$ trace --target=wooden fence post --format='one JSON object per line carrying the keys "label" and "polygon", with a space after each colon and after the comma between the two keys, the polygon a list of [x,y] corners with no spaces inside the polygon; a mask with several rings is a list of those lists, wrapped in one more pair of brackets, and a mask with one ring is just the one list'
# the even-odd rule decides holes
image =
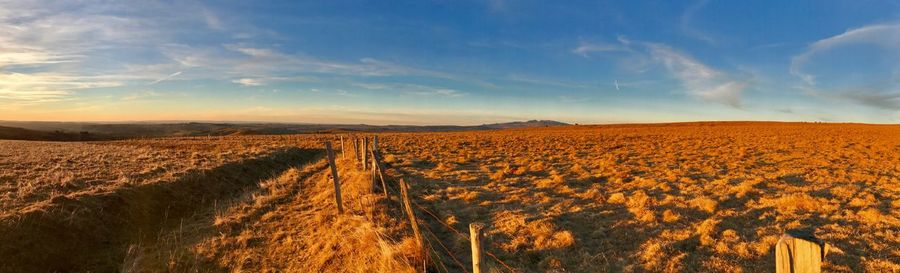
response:
{"label": "wooden fence post", "polygon": [[345,151],[344,140],[343,135],[340,136],[341,152],[341,158],[344,159],[345,159]]}
{"label": "wooden fence post", "polygon": [[787,230],[776,244],[776,265],[775,273],[820,273],[823,260],[830,246],[814,236],[812,232],[796,230]]}
{"label": "wooden fence post", "polygon": [[373,191],[373,194],[377,183],[377,169],[376,162],[374,157],[372,157],[371,166],[371,183]]}
{"label": "wooden fence post", "polygon": [[326,141],[325,143],[328,161],[330,166],[333,179],[334,188],[335,192],[335,199],[338,211],[339,214],[343,214],[343,210],[341,196],[340,183],[338,174],[337,169],[335,163],[335,157],[332,149],[330,141]]}
{"label": "wooden fence post", "polygon": [[384,176],[386,175],[384,171],[383,166],[380,161],[380,155],[378,151],[373,149],[372,151],[372,155],[373,167],[377,173],[378,177],[379,177],[385,198],[390,199],[390,197]]}
{"label": "wooden fence post", "polygon": [[357,138],[353,138],[354,152],[354,156],[355,156],[354,160],[356,161],[358,167],[360,159],[359,150],[359,142]]}
{"label": "wooden fence post", "polygon": [[361,168],[365,171],[368,167],[367,155],[368,151],[368,141],[366,137],[362,137],[362,164],[363,168]]}
{"label": "wooden fence post", "polygon": [[408,215],[409,219],[413,232],[414,237],[419,248],[419,250],[424,252],[424,248],[423,239],[420,232],[417,222],[416,217],[412,208],[411,202],[408,196],[408,186],[404,179],[401,177],[400,182],[401,193],[402,199],[407,216]]}
{"label": "wooden fence post", "polygon": [[483,237],[483,231],[484,225],[480,223],[470,223],[469,227],[470,231],[470,238],[472,255],[472,259],[473,273],[481,273],[486,272],[483,262],[483,253],[481,244]]}
{"label": "wooden fence post", "polygon": [[377,146],[378,142],[377,136],[373,136],[372,145],[372,150],[373,150],[377,149],[378,145]]}

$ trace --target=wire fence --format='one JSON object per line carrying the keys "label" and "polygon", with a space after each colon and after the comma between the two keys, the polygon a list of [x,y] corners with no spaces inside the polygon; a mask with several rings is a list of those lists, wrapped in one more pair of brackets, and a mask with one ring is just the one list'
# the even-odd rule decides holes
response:
{"label": "wire fence", "polygon": [[[417,222],[412,224],[424,228],[422,236],[416,240],[423,240],[422,250],[427,263],[431,263],[430,267],[437,272],[461,272],[470,273],[469,269],[473,265],[467,266],[461,256],[471,258],[469,254],[461,255],[458,251],[454,251],[444,243],[441,237],[429,223],[437,223],[436,227],[440,228],[444,234],[451,234],[471,243],[470,234],[462,232],[440,218],[438,214],[422,205],[413,198],[406,195],[395,187],[404,187],[398,184],[399,180],[394,179],[393,183],[388,183],[386,172],[378,146],[377,137],[373,137],[371,145],[368,145],[368,137],[357,138],[352,136],[346,138],[340,137],[343,158],[344,139],[349,140],[354,144],[349,146],[352,149],[357,168],[361,168],[365,171],[366,166],[373,167],[371,171],[373,186],[382,187],[384,192],[400,197],[402,202],[408,200],[412,206],[408,213],[427,215],[423,225]],[[489,250],[481,250],[502,268],[496,268],[502,272],[510,272],[514,273],[518,271],[502,260]],[[381,186],[374,182],[378,179],[382,180]],[[367,152],[371,155],[368,159],[364,156]],[[365,161],[372,160],[371,165]],[[471,269],[477,272],[476,268]]]}
{"label": "wire fence", "polygon": [[[372,146],[368,145],[368,137],[357,138],[350,136],[357,167],[365,171],[371,159],[373,193],[375,187],[381,187],[387,200],[391,200],[389,192],[399,197],[405,208],[405,212],[410,219],[412,229],[418,243],[424,253],[424,268],[430,261],[432,269],[438,272],[451,272],[451,268],[457,268],[466,273],[471,272],[466,268],[471,268],[473,273],[479,273],[484,270],[480,268],[481,252],[501,266],[495,269],[501,272],[518,272],[515,268],[506,263],[490,250],[481,249],[480,241],[481,235],[480,227],[470,226],[470,234],[462,232],[446,222],[433,211],[422,205],[413,198],[408,196],[408,187],[402,177],[392,183],[387,183],[384,166],[378,147],[377,137],[372,137]],[[787,231],[776,245],[776,272],[821,272],[821,265],[825,255],[832,246],[810,234],[795,234]],[[466,266],[458,251],[454,251],[444,243],[441,237],[429,223],[436,223],[443,233],[458,236],[472,245],[472,252],[470,256],[472,263],[472,267]],[[336,199],[340,210],[340,183],[335,179]],[[329,160],[335,173],[334,156],[331,152],[330,144],[325,145],[329,151]],[[415,216],[418,212],[428,216],[421,226]],[[343,158],[344,138],[340,137]],[[377,178],[381,180],[381,185],[375,183]],[[424,237],[421,233],[420,227],[424,227]],[[365,157],[367,152],[371,153],[369,158]],[[400,193],[395,187],[401,187]],[[423,271],[428,271],[426,267]]]}

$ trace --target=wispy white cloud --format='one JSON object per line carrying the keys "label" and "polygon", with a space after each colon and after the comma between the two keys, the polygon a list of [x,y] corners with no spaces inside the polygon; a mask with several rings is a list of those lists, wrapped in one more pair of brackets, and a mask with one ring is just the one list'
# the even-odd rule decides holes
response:
{"label": "wispy white cloud", "polygon": [[453,89],[440,88],[436,88],[424,87],[416,89],[407,91],[408,94],[428,96],[434,96],[459,97],[465,94],[461,92]]}
{"label": "wispy white cloud", "polygon": [[864,105],[891,110],[900,110],[900,91],[888,92],[865,90],[854,90],[841,93],[839,96]]}
{"label": "wispy white cloud", "polygon": [[242,53],[249,56],[256,57],[281,57],[281,54],[275,54],[272,50],[263,48],[257,48],[251,47],[232,44],[224,45],[224,47],[230,50]]}
{"label": "wispy white cloud", "polygon": [[239,53],[239,56],[230,56],[224,52],[218,52],[213,49],[198,49],[192,50],[182,47],[176,47],[168,53],[170,57],[183,63],[206,68],[220,74],[238,75],[269,80],[296,80],[310,74],[337,75],[359,77],[421,76],[422,77],[437,78],[469,83],[487,87],[496,87],[490,83],[477,78],[440,71],[399,64],[371,58],[362,58],[357,62],[341,62],[322,59],[299,53],[290,54],[267,48],[247,45],[227,44],[222,46],[229,51]]}
{"label": "wispy white cloud", "polygon": [[336,123],[347,124],[406,125],[424,125],[447,124],[472,125],[534,119],[536,117],[504,114],[497,111],[470,109],[413,109],[398,107],[393,108],[377,107],[354,107],[343,105],[322,105],[322,106],[298,108],[294,107],[290,108],[263,106],[257,106],[226,111],[203,113],[211,120],[262,120],[295,122],[300,119],[307,122],[332,124]]}
{"label": "wispy white cloud", "polygon": [[149,85],[154,85],[171,79],[183,73],[181,72],[183,71],[179,71],[168,75],[167,76],[156,80],[148,84]]}
{"label": "wispy white cloud", "polygon": [[706,100],[723,103],[737,108],[741,108],[741,93],[748,86],[747,82],[736,81],[731,79],[729,75],[714,69],[683,53],[675,50],[666,45],[656,44],[647,44],[649,51],[653,58],[661,62],[670,73],[681,82],[683,87],[687,89],[690,95]]}
{"label": "wispy white cloud", "polygon": [[75,55],[61,55],[43,50],[34,48],[18,47],[14,44],[7,42],[0,45],[3,51],[0,54],[0,69],[13,66],[29,66],[53,64],[72,62],[76,62],[79,56]]}
{"label": "wispy white cloud", "polygon": [[[147,14],[135,10],[126,3],[91,1],[77,4],[64,2],[27,1],[1,2],[4,12],[0,12],[0,88],[3,99],[41,103],[59,100],[77,95],[81,90],[104,87],[124,86],[133,81],[149,81],[153,84],[170,79],[178,74],[147,73],[143,74],[132,71],[111,53],[145,49],[160,41],[166,41],[168,34],[164,34],[166,24],[173,23],[169,18],[153,17],[153,9],[157,3],[148,3],[141,7],[149,10]],[[128,17],[119,15],[124,11],[133,11]]]}
{"label": "wispy white cloud", "polygon": [[695,28],[692,23],[696,14],[704,8],[708,4],[709,0],[700,0],[697,1],[686,9],[684,11],[681,15],[679,22],[679,26],[683,33],[690,37],[703,41],[710,44],[716,44],[716,40],[709,35]]}
{"label": "wispy white cloud", "polygon": [[417,84],[385,83],[356,83],[355,86],[371,90],[388,90],[399,91],[409,95],[428,96],[460,97],[466,95],[466,93],[455,89],[422,85]]}
{"label": "wispy white cloud", "polygon": [[[715,69],[684,53],[664,44],[643,42],[634,42],[622,36],[618,36],[619,45],[603,44],[592,51],[583,43],[571,53],[578,54],[589,52],[603,52],[607,54],[626,55],[621,58],[627,60],[619,64],[637,73],[642,73],[652,66],[660,65],[687,90],[687,94],[702,100],[721,103],[737,108],[742,108],[741,98],[742,93],[749,85],[749,81],[736,80],[729,74]],[[631,83],[621,83],[615,80],[616,90]]]}
{"label": "wispy white cloud", "polygon": [[581,89],[592,88],[594,87],[589,84],[576,82],[570,82],[552,79],[550,79],[543,77],[531,75],[513,74],[509,74],[505,79],[517,82],[532,84],[551,86],[570,88],[577,88]]}
{"label": "wispy white cloud", "polygon": [[564,95],[559,97],[560,101],[564,103],[578,103],[585,102],[590,100],[589,98],[581,97],[577,97],[566,95]]}
{"label": "wispy white cloud", "polygon": [[[900,60],[900,23],[870,25],[848,30],[843,33],[816,41],[810,44],[804,52],[794,56],[791,60],[790,73],[802,80],[805,85],[801,88],[807,95],[834,100],[843,100],[882,109],[895,110],[900,110],[900,85],[897,76],[900,70],[895,64]],[[814,62],[838,58],[847,53],[840,50],[857,45],[864,45],[873,47],[869,54],[878,54],[882,60],[890,60],[885,68],[874,64],[866,66],[843,65],[837,71],[815,72],[817,67]],[[855,76],[863,73],[866,77]]]}
{"label": "wispy white cloud", "polygon": [[[176,78],[186,80],[209,80],[235,83],[246,86],[259,86],[283,82],[314,81],[320,76],[334,78],[411,76],[443,79],[473,84],[488,88],[496,88],[493,84],[478,77],[412,66],[371,58],[362,58],[356,61],[335,61],[307,55],[301,52],[284,52],[258,39],[251,44],[248,39],[273,35],[270,31],[259,29],[237,17],[226,15],[197,3],[142,2],[140,6],[132,3],[88,0],[76,3],[40,1],[0,1],[0,59],[0,99],[39,102],[75,97],[83,90],[101,87],[154,85]],[[192,43],[183,38],[208,33],[212,29],[226,41]],[[435,94],[453,95],[451,91],[443,90]]]}
{"label": "wispy white cloud", "polygon": [[233,80],[233,84],[234,83],[249,87],[262,86],[263,84],[262,82],[256,79],[244,78],[240,79]]}
{"label": "wispy white cloud", "polygon": [[33,73],[29,74],[21,73],[0,73],[0,100],[10,101],[22,103],[38,103],[58,101],[68,96],[74,91],[86,89],[122,86],[121,82],[108,80],[101,77],[83,77],[75,75],[67,75],[52,73]]}
{"label": "wispy white cloud", "polygon": [[579,46],[573,49],[572,52],[573,53],[580,55],[584,57],[589,57],[590,53],[601,52],[627,51],[629,49],[621,45],[604,43],[594,42],[594,43],[582,41]]}
{"label": "wispy white cloud", "polygon": [[202,9],[201,14],[207,26],[211,29],[220,31],[225,29],[224,25],[217,15],[210,10],[208,9]]}
{"label": "wispy white cloud", "polygon": [[354,93],[352,93],[346,90],[340,89],[338,89],[334,92],[338,95],[348,97],[357,97],[358,95]]}
{"label": "wispy white cloud", "polygon": [[814,85],[816,79],[814,75],[809,74],[804,71],[804,66],[813,58],[828,51],[836,48],[853,44],[871,44],[895,52],[900,52],[900,24],[876,24],[849,30],[841,34],[820,40],[811,44],[806,51],[793,57],[791,61],[790,72],[794,75],[799,77],[809,84]]}
{"label": "wispy white cloud", "polygon": [[303,76],[294,76],[290,77],[270,77],[248,78],[244,78],[236,79],[232,80],[232,83],[240,84],[241,85],[250,87],[251,86],[262,86],[267,85],[272,83],[287,82],[308,82],[315,81],[315,78],[311,77]]}

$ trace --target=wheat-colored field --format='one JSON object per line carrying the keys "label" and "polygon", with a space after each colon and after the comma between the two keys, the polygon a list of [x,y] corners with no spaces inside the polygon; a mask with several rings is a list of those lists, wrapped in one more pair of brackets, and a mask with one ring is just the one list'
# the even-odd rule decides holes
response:
{"label": "wheat-colored field", "polygon": [[136,140],[103,142],[66,142],[0,141],[0,216],[17,213],[23,210],[34,210],[46,205],[52,197],[86,195],[108,192],[124,187],[174,181],[193,171],[202,171],[250,158],[261,156],[276,150],[290,147],[311,148],[321,146],[310,136],[277,136],[273,137],[249,137],[183,138]]}
{"label": "wheat-colored field", "polygon": [[[488,236],[501,259],[527,272],[768,272],[774,269],[774,245],[786,229],[815,229],[815,234],[836,247],[826,258],[825,270],[832,272],[900,272],[900,126],[773,123],[691,123],[687,124],[609,126],[580,126],[534,130],[514,130],[479,133],[401,134],[386,139],[386,161],[410,178],[418,195],[447,222],[462,230],[469,221],[489,223]],[[457,240],[456,249],[465,254],[466,243]]]}
{"label": "wheat-colored field", "polygon": [[[359,170],[346,133],[346,154],[342,156],[336,135],[311,135],[178,138],[76,143],[0,141],[0,258],[0,272],[414,272],[464,272],[469,265],[469,243],[452,229],[465,233],[472,222],[486,223],[486,250],[517,272],[770,272],[774,266],[774,244],[787,229],[808,229],[833,246],[826,258],[825,270],[832,272],[898,272],[900,260],[900,126],[779,123],[690,123],[651,125],[579,126],[474,132],[377,134],[392,196],[384,197],[368,171]],[[427,242],[425,255],[417,249],[396,193],[398,179],[406,179]],[[335,143],[346,214],[337,214],[323,140]],[[491,260],[492,272],[509,272],[507,268]]]}

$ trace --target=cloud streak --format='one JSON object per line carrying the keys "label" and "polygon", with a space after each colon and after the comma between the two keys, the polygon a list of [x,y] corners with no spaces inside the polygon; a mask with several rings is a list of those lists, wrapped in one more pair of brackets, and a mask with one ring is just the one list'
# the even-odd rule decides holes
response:
{"label": "cloud streak", "polygon": [[183,73],[181,72],[183,71],[178,71],[167,76],[154,81],[148,84],[149,85],[154,85],[171,79]]}
{"label": "cloud streak", "polygon": [[409,95],[426,96],[462,97],[466,95],[466,93],[455,89],[429,86],[414,84],[405,84],[391,83],[387,84],[377,83],[359,83],[354,85],[365,89],[374,90],[388,90],[399,91]]}
{"label": "cloud streak", "polygon": [[708,4],[709,0],[701,0],[696,2],[692,5],[687,8],[682,14],[679,21],[679,26],[683,33],[690,37],[700,40],[709,44],[716,44],[715,40],[707,34],[693,27],[692,22],[696,14],[707,4]]}
{"label": "cloud streak", "polygon": [[815,76],[805,72],[804,67],[812,58],[825,53],[830,50],[853,44],[870,44],[892,51],[900,51],[900,24],[881,24],[877,25],[871,25],[849,30],[841,34],[813,42],[806,51],[793,57],[791,61],[790,72],[804,80],[808,84],[815,85]]}
{"label": "cloud streak", "polygon": [[[6,12],[0,12],[0,91],[0,99],[36,104],[56,101],[75,96],[81,90],[97,88],[126,86],[131,82],[148,81],[153,85],[178,76],[179,72],[173,74],[124,72],[135,64],[123,65],[123,60],[117,54],[138,52],[152,48],[154,44],[168,41],[171,35],[161,30],[174,29],[169,24],[184,24],[172,18],[159,17],[155,12],[158,7],[155,2],[142,5],[142,10],[135,10],[127,4],[89,1],[75,5],[61,2],[27,1],[23,2],[6,2],[2,4]],[[116,14],[129,13],[128,17]],[[91,8],[82,8],[82,4]]]}
{"label": "cloud streak", "polygon": [[[734,80],[730,74],[715,69],[678,50],[664,44],[644,42],[634,42],[622,36],[618,37],[619,45],[599,44],[593,47],[586,47],[584,42],[571,52],[580,55],[589,52],[604,52],[608,54],[614,52],[626,52],[634,58],[638,59],[641,67],[637,72],[642,73],[646,70],[645,66],[656,65],[662,66],[669,75],[678,80],[687,91],[687,94],[701,100],[725,104],[737,108],[742,108],[742,93],[749,85],[749,81]],[[621,84],[616,79],[614,83],[617,91],[620,89]],[[591,51],[587,48],[597,48],[598,50]]]}
{"label": "cloud streak", "polygon": [[840,94],[841,97],[854,101],[861,104],[883,109],[894,110],[900,110],[900,92],[877,92],[858,90],[857,91]]}
{"label": "cloud streak", "polygon": [[572,52],[573,53],[580,55],[584,57],[590,57],[590,53],[608,52],[623,51],[628,51],[627,48],[620,45],[603,43],[591,43],[582,41],[579,46],[573,49]]}
{"label": "cloud streak", "polygon": [[96,78],[57,74],[51,73],[34,73],[30,74],[18,73],[4,73],[0,75],[0,100],[12,101],[22,103],[38,103],[58,101],[68,96],[74,91],[95,88],[114,87],[123,85],[121,82],[106,80],[102,78]]}
{"label": "cloud streak", "polygon": [[[817,97],[848,101],[859,104],[882,109],[893,110],[900,110],[900,81],[897,77],[899,68],[894,65],[900,58],[900,22],[890,24],[875,24],[848,30],[840,34],[819,40],[810,44],[805,51],[792,57],[790,67],[790,73],[803,81],[804,85],[802,89],[808,94]],[[849,65],[843,65],[835,71],[830,71],[826,74],[815,72],[818,67],[815,63],[843,57],[849,52],[841,51],[853,46],[868,46],[867,53],[876,55],[881,60],[888,60],[886,66],[871,64],[865,66]],[[862,77],[857,75],[867,75]]]}
{"label": "cloud streak", "polygon": [[253,87],[260,86],[264,85],[262,81],[256,79],[246,78],[241,78],[243,79],[238,79],[231,81],[234,83],[247,87]]}
{"label": "cloud streak", "polygon": [[649,44],[647,45],[653,58],[661,62],[666,69],[676,78],[681,82],[683,87],[687,89],[691,95],[704,100],[712,101],[726,104],[736,108],[741,108],[741,93],[747,87],[747,83],[733,80],[726,74],[711,68],[683,53],[677,51],[667,46],[659,44]]}

